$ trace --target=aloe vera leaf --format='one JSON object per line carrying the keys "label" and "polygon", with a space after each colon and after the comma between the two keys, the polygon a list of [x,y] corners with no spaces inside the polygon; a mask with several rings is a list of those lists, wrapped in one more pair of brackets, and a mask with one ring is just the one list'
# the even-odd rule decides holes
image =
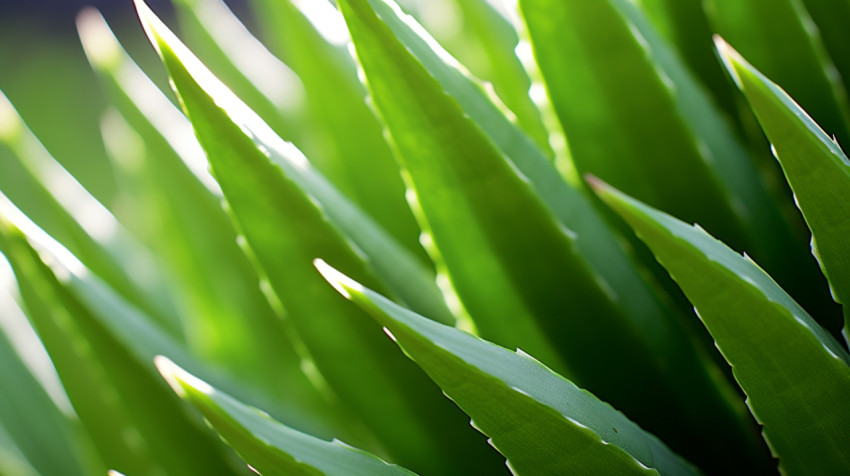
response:
{"label": "aloe vera leaf", "polygon": [[[4,96],[0,93],[0,191],[50,235],[58,240],[91,269],[135,305],[143,309],[175,336],[183,335],[172,297],[167,289],[167,279],[148,266],[150,254],[118,224],[113,216],[52,158],[28,129]],[[137,272],[130,276],[127,269],[133,269]]]}
{"label": "aloe vera leaf", "polygon": [[[275,170],[279,170],[315,201],[327,217],[328,221],[338,228],[333,234],[343,233],[353,249],[367,260],[377,276],[381,277],[388,288],[409,306],[443,322],[454,322],[455,318],[447,308],[431,271],[396,242],[367,215],[343,196],[319,173],[312,167],[300,151],[273,133],[266,124],[233,95],[190,53],[179,42],[179,57],[189,63],[190,76],[198,76],[186,85],[193,85],[206,106],[224,101],[225,109],[216,108],[214,117],[221,118],[230,127],[246,129],[255,146],[251,148],[256,156],[258,150],[262,158],[258,160]],[[282,173],[275,171],[274,177]]]}
{"label": "aloe vera leaf", "polygon": [[850,143],[850,115],[847,102],[847,93],[827,54],[811,18],[800,0],[781,0],[777,1],[753,0],[742,2],[734,0],[710,0],[705,5],[715,31],[740,52],[761,71],[781,86],[807,110],[829,134],[837,137],[841,143]]}
{"label": "aloe vera leaf", "polygon": [[850,335],[850,275],[850,251],[847,246],[847,238],[850,234],[850,208],[846,200],[850,192],[850,162],[840,148],[795,101],[777,85],[752,66],[727,44],[718,37],[717,46],[732,75],[752,106],[773,147],[774,152],[795,195],[796,202],[812,232],[812,250],[829,282],[836,302],[844,304],[845,324],[845,335]]}
{"label": "aloe vera leaf", "polygon": [[711,26],[704,10],[702,0],[639,0],[642,6],[658,31],[670,45],[676,48],[684,62],[707,89],[731,120],[738,121],[740,112],[739,101],[734,92],[734,88],[717,59],[711,41],[712,33]]}
{"label": "aloe vera leaf", "polygon": [[828,474],[850,468],[850,456],[846,450],[850,444],[850,406],[846,398],[850,389],[850,354],[749,258],[739,255],[698,227],[692,227],[600,183],[596,187],[601,198],[628,222],[648,245],[694,305],[703,323],[712,335],[748,398],[747,403],[756,419],[762,424],[764,437],[779,460],[780,468],[787,474]]}
{"label": "aloe vera leaf", "polygon": [[91,311],[79,299],[60,283],[22,233],[4,217],[0,217],[0,249],[14,270],[26,312],[48,352],[77,415],[98,450],[102,461],[109,467],[116,467],[133,474],[154,474],[163,470],[179,474],[190,474],[197,471],[207,474],[234,474],[219,444],[201,432],[196,423],[187,418],[178,402],[155,377],[153,368],[135,359],[128,349],[94,317]]}
{"label": "aloe vera leaf", "polygon": [[356,449],[336,440],[329,442],[294,430],[272,419],[268,414],[245,404],[218,390],[179,367],[165,357],[157,357],[156,364],[160,372],[180,397],[197,408],[220,436],[257,472],[264,475],[369,475],[412,475],[413,473],[395,465],[388,464],[372,454]]}
{"label": "aloe vera leaf", "polygon": [[513,25],[489,0],[451,0],[459,12],[460,19],[457,34],[451,43],[444,43],[453,56],[459,59],[464,66],[468,67],[474,76],[492,85],[492,89],[512,114],[517,125],[534,141],[535,145],[549,157],[553,157],[554,153],[549,141],[549,133],[543,123],[541,113],[530,96],[531,81],[516,53],[519,37]]}
{"label": "aloe vera leaf", "polygon": [[[844,90],[850,92],[850,33],[846,27],[850,20],[850,2],[843,0],[836,1],[828,0],[803,0],[804,7],[815,23],[822,42],[832,62],[840,75]],[[833,76],[832,72],[827,67],[827,74]]]}
{"label": "aloe vera leaf", "polygon": [[507,463],[515,474],[559,474],[566,471],[573,474],[698,474],[697,470],[670,450],[659,440],[639,427],[613,408],[554,372],[521,350],[515,353],[457,329],[433,322],[395,304],[347,277],[318,259],[315,265],[325,278],[343,295],[368,311],[410,358],[418,364],[472,419],[473,425],[489,437],[492,443],[507,459]]}
{"label": "aloe vera leaf", "polygon": [[[627,411],[647,426],[697,454],[715,446],[718,455],[739,452],[742,460],[759,441],[748,433],[745,409],[729,402],[730,387],[710,376],[679,323],[653,297],[646,285],[625,260],[610,266],[625,265],[624,276],[613,282],[619,286],[630,281],[647,294],[629,295],[623,287],[614,287],[589,266],[579,252],[593,246],[588,243],[579,249],[576,235],[559,222],[533,192],[527,180],[517,172],[436,81],[391,35],[365,2],[340,2],[377,108],[382,113],[419,202],[426,223],[450,279],[480,335],[503,346],[520,347]],[[683,418],[704,429],[723,427],[724,440],[681,430]],[[583,231],[597,231],[592,214],[590,220],[576,219]],[[676,418],[658,418],[657,407],[681,415]],[[675,366],[658,366],[657,354]],[[388,3],[375,1],[387,15]],[[620,307],[626,299],[636,308]],[[599,245],[607,244],[603,233]],[[684,378],[693,383],[680,385]]]}
{"label": "aloe vera leaf", "polygon": [[301,124],[304,91],[301,81],[292,71],[273,56],[247,29],[224,2],[219,0],[181,0],[173,2],[183,34],[188,38],[187,42],[206,65],[278,134],[297,143],[305,131]]}
{"label": "aloe vera leaf", "polygon": [[[22,333],[19,329],[27,323],[22,311],[5,289],[0,289],[0,426],[4,427],[6,435],[27,461],[41,474],[64,474],[81,476],[98,470],[85,466],[86,462],[80,457],[81,446],[76,438],[74,419],[59,408],[34,374],[33,369],[21,358],[21,351],[32,353],[32,348],[40,345],[36,336]],[[0,454],[0,461],[7,458]]]}
{"label": "aloe vera leaf", "polygon": [[[110,132],[123,138],[134,131],[140,135],[137,141],[123,141],[113,154],[139,154],[126,172],[134,181],[141,182],[138,193],[128,197],[126,202],[141,205],[136,209],[130,208],[128,227],[135,223],[134,231],[144,235],[151,247],[160,251],[164,260],[174,271],[183,287],[180,296],[185,298],[184,326],[193,337],[188,343],[196,355],[216,364],[292,406],[313,410],[304,412],[317,415],[328,411],[317,404],[324,401],[301,370],[301,360],[290,345],[280,345],[287,339],[285,326],[271,308],[260,290],[259,280],[250,263],[236,242],[236,232],[220,205],[220,199],[203,185],[208,182],[216,190],[218,185],[206,174],[195,177],[167,138],[174,129],[192,135],[191,126],[144,75],[121,48],[101,17],[93,10],[78,16],[78,26],[84,47],[121,116],[111,117]],[[133,130],[116,130],[124,117]],[[203,161],[203,152],[197,143],[192,143]],[[154,217],[145,221],[145,210]],[[130,150],[135,142],[140,150]]]}
{"label": "aloe vera leaf", "polygon": [[752,159],[734,129],[669,46],[665,44],[637,6],[627,0],[584,1],[522,0],[520,6],[531,35],[533,47],[567,138],[577,170],[593,174],[641,200],[682,219],[700,224],[736,249],[743,250],[755,257],[786,289],[812,309],[822,309],[823,322],[834,328],[841,318],[819,278],[820,273],[803,240],[794,236],[765,188]]}
{"label": "aloe vera leaf", "polygon": [[[316,27],[302,9],[311,12],[324,4],[323,19],[332,14],[340,21],[339,15],[329,2],[303,2],[258,0],[254,2],[271,49],[304,81],[306,120],[310,124],[308,137],[301,143],[296,143],[315,167],[343,193],[372,217],[401,244],[428,264],[428,258],[419,241],[420,230],[404,197],[405,187],[397,166],[377,120],[365,101],[366,91],[358,81],[354,64],[337,37],[326,38],[328,26]],[[338,27],[337,36],[343,37],[344,27],[330,23]]]}
{"label": "aloe vera leaf", "polygon": [[[439,397],[431,383],[412,366],[408,368],[391,360],[398,351],[374,334],[374,323],[363,317],[361,311],[331,291],[311,267],[315,256],[331,256],[352,272],[384,287],[370,266],[334,225],[326,221],[332,207],[344,202],[312,169],[296,149],[274,137],[270,143],[267,128],[236,99],[222,91],[221,86],[141,2],[136,4],[151,39],[161,55],[203,145],[246,242],[268,280],[270,290],[279,300],[326,382],[368,426],[395,460],[415,469],[448,467],[460,472],[475,467],[487,467],[492,454],[452,405]],[[379,228],[371,228],[365,215],[357,216],[355,207],[348,205],[349,218],[379,240]],[[446,428],[454,428],[452,440],[443,437]],[[299,185],[318,194],[309,196]],[[400,260],[394,264],[403,270],[404,263]],[[388,245],[384,259],[393,251]],[[258,135],[266,139],[255,144]],[[275,154],[272,162],[266,154]],[[329,196],[337,202],[328,203]]]}

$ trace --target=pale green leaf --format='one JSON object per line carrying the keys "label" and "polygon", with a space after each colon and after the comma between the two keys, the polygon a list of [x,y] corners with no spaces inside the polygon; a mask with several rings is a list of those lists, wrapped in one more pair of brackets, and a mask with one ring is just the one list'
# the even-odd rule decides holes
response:
{"label": "pale green leaf", "polygon": [[[369,282],[397,292],[406,303],[433,311],[436,318],[448,314],[433,282],[429,284],[427,272],[358,210],[339,195],[309,164],[297,149],[276,137],[261,121],[217,81],[140,1],[136,4],[152,43],[157,47],[204,148],[246,244],[262,273],[268,278],[268,292],[279,301],[325,381],[369,428],[395,460],[417,470],[449,467],[458,472],[487,463],[492,456],[451,404],[441,399],[429,381],[406,362],[400,365],[392,359],[398,351],[374,333],[374,325],[355,307],[329,289],[312,268],[312,260],[319,255],[338,260],[343,268]],[[447,427],[452,428],[453,439],[443,438]],[[398,277],[384,283],[381,276]]]}
{"label": "pale green leaf", "polygon": [[180,474],[199,472],[206,474],[234,474],[218,443],[202,433],[196,423],[185,415],[179,403],[155,377],[153,366],[141,362],[95,317],[88,307],[63,285],[41,259],[26,237],[4,217],[0,217],[0,249],[9,261],[15,274],[26,311],[50,356],[75,411],[106,465],[139,475],[152,475],[163,470]]}
{"label": "pale green leaf", "polygon": [[191,338],[187,343],[194,354],[237,375],[247,383],[314,417],[328,412],[323,399],[301,370],[301,359],[290,345],[281,345],[289,339],[279,316],[274,313],[260,289],[259,279],[247,258],[237,244],[236,232],[221,206],[218,186],[206,171],[189,161],[198,158],[206,165],[200,145],[190,140],[179,141],[175,136],[192,134],[191,125],[153,85],[123,50],[100,15],[93,11],[85,11],[78,18],[78,27],[84,48],[119,113],[105,117],[104,133],[114,156],[123,175],[120,193],[125,224],[158,251],[164,266],[173,271],[180,286],[179,298],[183,307],[183,324]]}
{"label": "pale green leaf", "polygon": [[336,440],[328,442],[292,429],[274,420],[267,414],[257,409],[246,405],[214,388],[182,369],[166,358],[157,356],[156,364],[160,372],[180,397],[195,406],[209,423],[221,436],[255,471],[266,476],[325,475],[361,475],[365,476],[394,475],[413,475],[409,471],[397,466],[388,464],[373,455],[346,445]]}

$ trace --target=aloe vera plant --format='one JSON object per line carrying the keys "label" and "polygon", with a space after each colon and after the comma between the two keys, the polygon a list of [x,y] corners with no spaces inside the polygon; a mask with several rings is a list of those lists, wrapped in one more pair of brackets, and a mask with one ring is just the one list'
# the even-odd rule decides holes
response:
{"label": "aloe vera plant", "polygon": [[169,78],[170,90],[159,90],[94,9],[81,12],[77,24],[84,50],[110,102],[100,126],[117,184],[114,200],[100,202],[39,143],[4,96],[0,95],[0,297],[0,474],[329,474],[841,474],[850,471],[850,311],[850,220],[850,163],[839,145],[848,131],[843,33],[823,1],[525,0],[502,4],[488,0],[254,0],[261,37],[255,38],[221,0],[178,0],[176,35],[145,3],[135,0],[139,19]]}

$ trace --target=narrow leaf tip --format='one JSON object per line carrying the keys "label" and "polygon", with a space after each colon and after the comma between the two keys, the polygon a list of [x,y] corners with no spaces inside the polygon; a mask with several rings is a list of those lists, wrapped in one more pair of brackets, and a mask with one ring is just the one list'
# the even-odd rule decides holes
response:
{"label": "narrow leaf tip", "polygon": [[352,299],[351,291],[362,292],[362,286],[329,265],[321,259],[318,258],[313,261],[313,264],[326,281],[334,287],[333,288],[347,299]]}
{"label": "narrow leaf tip", "polygon": [[182,398],[186,396],[186,387],[190,387],[202,393],[207,394],[213,393],[213,389],[206,383],[193,376],[181,368],[169,359],[163,356],[159,355],[154,358],[154,363],[160,373],[172,389]]}

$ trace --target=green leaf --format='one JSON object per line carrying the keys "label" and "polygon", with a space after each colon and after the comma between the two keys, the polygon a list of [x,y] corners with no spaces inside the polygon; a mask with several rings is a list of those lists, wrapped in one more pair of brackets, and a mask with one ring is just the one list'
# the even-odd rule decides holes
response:
{"label": "green leaf", "polygon": [[579,172],[593,174],[641,200],[682,219],[701,224],[736,249],[747,251],[765,265],[766,269],[810,308],[833,307],[826,287],[819,282],[819,271],[803,240],[795,237],[767,192],[750,155],[730,123],[673,50],[660,37],[636,4],[628,0],[522,0],[519,4],[529,30],[534,50]]}
{"label": "green leaf", "polygon": [[850,405],[847,399],[850,389],[850,355],[751,260],[736,253],[697,227],[692,227],[600,183],[596,188],[600,197],[629,223],[648,245],[690,299],[748,397],[748,404],[753,414],[764,427],[764,436],[779,460],[780,468],[788,474],[833,474],[850,469],[850,454],[846,450],[850,445]]}
{"label": "green leaf", "polygon": [[834,140],[829,137],[801,107],[778,86],[758,71],[722,40],[717,38],[717,47],[737,83],[748,99],[772,145],[775,154],[795,195],[796,201],[813,235],[812,248],[830,284],[835,301],[844,304],[846,335],[850,335],[850,252],[847,245],[847,238],[850,234],[850,205],[846,202],[850,192],[850,162]]}
{"label": "green leaf", "polygon": [[[0,289],[0,424],[11,441],[20,452],[22,457],[43,475],[57,474],[82,475],[98,471],[92,467],[86,467],[80,451],[84,447],[77,438],[75,422],[68,414],[63,412],[51,398],[33,372],[31,359],[26,363],[22,358],[22,350],[33,355],[34,348],[41,345],[26,323],[26,318],[6,289]],[[6,456],[0,454],[0,460],[5,460]],[[29,333],[24,333],[20,329],[27,329]],[[6,474],[1,466],[0,473]]]}
{"label": "green leaf", "polygon": [[6,256],[15,273],[28,316],[47,350],[77,415],[94,443],[105,466],[118,468],[129,473],[143,475],[165,471],[177,474],[234,474],[219,444],[202,433],[196,423],[187,418],[178,402],[154,375],[152,366],[136,360],[130,352],[93,314],[76,296],[60,283],[51,270],[46,266],[28,240],[5,216],[0,216],[0,251]]}
{"label": "green leaf", "polygon": [[838,71],[842,80],[844,91],[850,91],[850,30],[846,27],[850,18],[850,3],[846,0],[802,0],[805,8],[816,25],[819,34],[828,54]]}
{"label": "green leaf", "polygon": [[192,136],[191,125],[156,88],[122,49],[101,16],[96,11],[82,12],[77,21],[82,43],[91,62],[120,113],[105,117],[104,133],[108,143],[120,142],[110,148],[124,177],[122,190],[124,222],[158,252],[165,266],[172,270],[180,287],[179,297],[183,306],[183,324],[192,338],[187,342],[194,354],[237,375],[252,386],[313,417],[332,412],[301,370],[301,359],[290,345],[282,345],[288,338],[285,327],[260,290],[259,279],[249,261],[237,244],[237,233],[221,206],[218,186],[205,170],[193,172],[187,165],[192,158],[206,162],[199,144],[189,141],[179,149],[175,133]]}
{"label": "green leaf", "polygon": [[187,42],[207,66],[278,134],[296,142],[306,132],[300,119],[303,113],[303,87],[298,77],[270,53],[247,29],[224,2],[219,0],[178,0],[173,3],[183,34],[188,38]]}
{"label": "green leaf", "polygon": [[[435,392],[432,384],[408,362],[399,363],[393,360],[398,350],[375,334],[374,324],[363,316],[361,311],[330,290],[312,267],[313,258],[325,255],[362,279],[398,293],[406,303],[444,319],[448,312],[427,272],[357,209],[346,201],[315,171],[297,149],[275,137],[263,123],[216,80],[140,1],[136,4],[152,43],[157,47],[199,137],[245,241],[266,279],[272,299],[277,298],[327,383],[380,440],[380,444],[399,462],[413,468],[436,471],[449,467],[458,472],[491,465],[491,453],[466,424],[459,412]],[[452,428],[453,438],[445,439],[446,428]]]}
{"label": "green leaf", "polygon": [[522,351],[513,352],[456,329],[433,322],[397,305],[355,282],[319,260],[315,265],[325,278],[343,295],[369,312],[411,359],[421,366],[449,397],[471,416],[474,425],[491,439],[493,445],[507,458],[509,466],[517,474],[676,474],[697,474],[696,470],[661,443],[611,407],[552,371]]}
{"label": "green leaf", "polygon": [[[0,191],[51,236],[64,245],[91,270],[106,281],[131,302],[143,309],[174,335],[181,335],[182,331],[167,285],[167,279],[150,266],[150,254],[117,223],[113,215],[91,196],[41,145],[21,120],[7,99],[0,92]],[[126,270],[137,270],[132,276]]]}
{"label": "green leaf", "polygon": [[160,372],[179,396],[200,410],[206,420],[237,453],[257,472],[264,475],[368,475],[412,475],[413,473],[397,466],[388,464],[377,457],[336,440],[329,442],[294,430],[277,422],[260,410],[246,405],[214,388],[182,369],[166,358],[157,356],[156,364]]}
{"label": "green leaf", "polygon": [[[846,102],[847,94],[833,65],[827,54],[810,17],[801,0],[709,0],[705,5],[715,31],[739,51],[760,70],[781,86],[832,135],[836,135],[841,143],[850,143],[850,111]],[[836,15],[840,13],[832,9],[831,14]]]}
{"label": "green leaf", "polygon": [[[330,2],[298,2],[270,0],[254,1],[257,6],[258,18],[267,34],[271,48],[303,80],[307,113],[303,116],[310,130],[302,142],[295,142],[315,167],[343,193],[372,217],[401,244],[428,263],[427,255],[418,241],[420,230],[404,197],[405,189],[398,167],[375,116],[365,102],[366,92],[357,77],[354,63],[339,38],[326,38],[304,14],[319,9],[327,22],[327,16],[342,21]],[[335,24],[337,36],[344,36],[344,27]]]}
{"label": "green leaf", "polygon": [[[384,1],[340,1],[375,104],[383,116],[415,193],[425,222],[451,282],[481,336],[505,347],[521,347],[553,368],[626,411],[644,425],[697,455],[715,447],[717,456],[737,452],[742,460],[758,442],[749,432],[746,410],[728,400],[729,385],[710,375],[709,367],[673,315],[660,304],[595,214],[569,217],[579,231],[566,227],[539,198],[529,182],[497,148],[418,59],[391,35],[388,26],[399,20]],[[554,181],[560,180],[550,163],[530,162],[529,168],[539,171],[549,170]],[[550,196],[571,197],[564,182],[549,189]],[[661,407],[678,417],[659,416]],[[560,205],[559,211],[574,204],[569,201]],[[660,365],[661,360],[676,364]]]}

